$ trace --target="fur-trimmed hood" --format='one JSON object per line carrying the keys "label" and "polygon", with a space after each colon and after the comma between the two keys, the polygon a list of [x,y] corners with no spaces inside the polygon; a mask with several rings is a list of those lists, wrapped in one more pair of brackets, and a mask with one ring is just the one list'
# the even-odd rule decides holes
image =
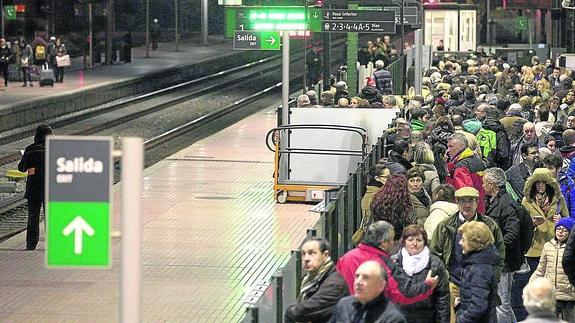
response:
{"label": "fur-trimmed hood", "polygon": [[541,181],[550,186],[551,186],[554,192],[552,199],[555,201],[561,193],[558,181],[552,177],[551,173],[545,168],[538,168],[533,171],[531,176],[527,180],[524,189],[524,195],[528,203],[534,202],[531,199],[530,194],[532,187],[536,182]]}

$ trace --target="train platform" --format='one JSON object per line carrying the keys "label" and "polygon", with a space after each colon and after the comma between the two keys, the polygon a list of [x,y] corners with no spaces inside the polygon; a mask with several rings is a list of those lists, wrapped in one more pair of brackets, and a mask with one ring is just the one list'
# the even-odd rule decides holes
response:
{"label": "train platform", "polygon": [[16,104],[21,104],[26,101],[35,100],[44,100],[51,96],[56,96],[75,91],[82,90],[115,82],[124,82],[143,75],[179,66],[206,61],[214,58],[233,54],[231,41],[224,41],[221,36],[217,37],[210,37],[209,46],[199,45],[199,39],[193,39],[180,42],[178,52],[175,52],[175,43],[160,43],[157,50],[149,50],[149,57],[145,58],[145,46],[132,48],[132,59],[130,63],[119,62],[112,65],[97,65],[90,69],[83,70],[84,63],[82,57],[76,57],[72,59],[72,66],[65,69],[64,83],[55,83],[54,87],[39,87],[38,82],[33,80],[33,87],[22,87],[22,81],[9,82],[7,89],[2,85],[0,93],[0,109]]}
{"label": "train platform", "polygon": [[[178,152],[144,171],[143,211],[142,288],[142,322],[237,322],[243,317],[245,296],[256,284],[268,281],[276,270],[284,265],[305,236],[307,228],[311,228],[318,219],[318,214],[308,211],[313,205],[297,204],[276,204],[273,192],[273,153],[266,149],[264,142],[265,134],[277,124],[274,109],[268,108]],[[45,248],[44,233],[41,229],[41,240],[36,251],[25,251],[25,232],[0,244],[0,322],[117,322],[119,318],[120,263],[119,238],[113,238],[112,268],[108,269],[46,269],[45,264]],[[115,185],[113,200],[113,230],[120,230],[120,185]]]}

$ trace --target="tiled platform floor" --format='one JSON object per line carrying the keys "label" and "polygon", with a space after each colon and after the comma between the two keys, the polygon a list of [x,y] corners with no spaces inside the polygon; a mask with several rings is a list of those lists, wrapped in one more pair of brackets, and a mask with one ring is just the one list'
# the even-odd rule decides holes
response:
{"label": "tiled platform floor", "polygon": [[[263,111],[187,148],[146,170],[144,182],[142,319],[146,322],[237,322],[244,313],[242,302],[245,294],[255,283],[265,281],[288,259],[290,250],[297,248],[307,229],[315,223],[317,215],[308,211],[311,205],[276,205],[272,193],[273,155],[264,145],[264,134],[275,125],[275,115],[272,109]],[[113,241],[113,268],[105,270],[45,269],[44,264],[44,240],[37,251],[25,251],[25,235],[21,234],[0,245],[0,322],[118,322],[119,304],[119,239]],[[114,196],[114,228],[119,229],[120,195],[117,185]]]}

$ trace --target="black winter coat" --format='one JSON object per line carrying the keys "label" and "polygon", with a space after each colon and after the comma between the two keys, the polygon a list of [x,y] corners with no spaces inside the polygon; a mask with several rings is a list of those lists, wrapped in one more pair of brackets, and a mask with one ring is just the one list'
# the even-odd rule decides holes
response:
{"label": "black winter coat", "polygon": [[28,175],[26,185],[25,198],[29,200],[41,202],[44,201],[45,171],[45,144],[43,143],[36,142],[28,146],[27,146],[20,162],[18,165],[18,170],[22,172],[28,172]]}
{"label": "black winter coat", "polygon": [[405,170],[406,171],[412,168],[413,166],[411,163],[398,153],[397,152],[392,150],[392,151],[389,152],[389,162],[394,162],[400,164]]}
{"label": "black winter coat", "polygon": [[388,301],[382,294],[363,306],[355,297],[351,296],[346,297],[340,300],[338,303],[334,314],[329,323],[347,323],[351,322],[358,323],[406,323],[408,322],[395,304]]}
{"label": "black winter coat", "polygon": [[[427,323],[440,322],[445,323],[450,322],[450,305],[449,282],[449,274],[443,262],[436,255],[430,255],[430,261],[425,269],[411,277],[408,276],[403,270],[403,258],[400,251],[394,271],[393,277],[398,277],[397,281],[401,290],[408,290],[408,285],[413,284],[424,283],[430,269],[433,275],[438,277],[439,281],[432,295],[426,300],[410,305],[401,305],[400,307],[408,322],[413,323]],[[410,280],[402,281],[404,277]],[[396,274],[395,271],[400,271],[400,274]]]}
{"label": "black winter coat", "polygon": [[527,166],[523,163],[516,165],[514,165],[505,172],[506,176],[513,189],[518,196],[520,201],[524,196],[524,187],[527,180],[531,174]]}
{"label": "black winter coat", "polygon": [[430,134],[427,140],[427,142],[432,146],[430,147],[434,147],[437,145],[441,145],[447,149],[447,145],[448,139],[455,133],[448,128],[444,126],[438,126],[433,129]]}
{"label": "black winter coat", "polygon": [[0,63],[10,63],[13,57],[13,53],[11,49],[7,46],[0,48]]}
{"label": "black winter coat", "polygon": [[497,286],[498,282],[496,268],[500,261],[500,257],[494,245],[492,245],[482,250],[472,252],[463,256],[462,267],[463,272],[460,293],[460,304],[456,316],[456,323],[497,323],[496,309],[497,303]]}
{"label": "black winter coat", "polygon": [[374,71],[373,74],[376,84],[377,88],[384,94],[393,94],[392,78],[391,73],[387,70],[382,68]]}
{"label": "black winter coat", "polygon": [[570,283],[575,287],[575,228],[573,228],[568,239],[563,255],[562,264],[564,271],[568,277]]}
{"label": "black winter coat", "polygon": [[505,129],[499,120],[492,119],[488,118],[483,122],[483,126],[485,129],[494,131],[496,135],[496,149],[491,150],[488,157],[486,155],[487,163],[487,167],[498,167],[507,170],[511,165],[512,157],[510,152],[511,148],[511,143],[505,130]]}
{"label": "black winter coat", "polygon": [[512,198],[503,188],[491,201],[487,198],[485,216],[491,217],[498,225],[502,232],[505,249],[505,258],[503,272],[510,272],[519,270],[523,261],[523,254],[520,241],[521,234],[520,229],[520,212],[527,212],[524,208],[515,201]]}
{"label": "black winter coat", "polygon": [[382,102],[382,97],[381,93],[376,87],[372,86],[365,86],[361,91],[358,97],[368,100],[371,105],[375,102]]}
{"label": "black winter coat", "polygon": [[335,310],[335,307],[339,300],[349,294],[349,289],[344,279],[336,270],[334,266],[330,272],[324,276],[323,280],[315,291],[312,290],[308,291],[310,297],[298,303],[289,306],[285,312],[285,322],[328,322]]}

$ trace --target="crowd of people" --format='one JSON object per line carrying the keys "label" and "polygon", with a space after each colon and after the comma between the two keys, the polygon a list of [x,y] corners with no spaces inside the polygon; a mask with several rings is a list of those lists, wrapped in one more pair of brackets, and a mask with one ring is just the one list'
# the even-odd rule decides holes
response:
{"label": "crowd of people", "polygon": [[[344,84],[336,83],[334,90],[323,92],[319,103],[313,91],[298,98],[298,106],[385,108],[399,107],[402,114],[383,135],[385,155],[370,171],[361,205],[363,218],[354,238],[355,247],[338,259],[329,258],[329,243],[321,238],[307,239],[303,245],[315,250],[302,253],[305,275],[301,293],[296,303],[285,312],[286,320],[297,322],[512,322],[575,322],[575,87],[573,71],[555,65],[549,60],[542,64],[536,56],[525,66],[512,66],[501,58],[475,51],[464,58],[450,57],[438,58],[424,75],[422,95],[412,95],[406,104],[398,104],[395,96],[383,94],[376,77],[369,79],[377,94],[367,97],[362,93],[348,104],[340,99],[349,97]],[[522,295],[523,304],[513,302]],[[316,256],[322,258],[313,266]]]}
{"label": "crowd of people", "polygon": [[33,72],[37,74],[43,69],[53,69],[53,82],[58,82],[62,83],[64,78],[64,68],[69,65],[69,55],[66,60],[67,53],[66,46],[62,43],[61,39],[53,36],[46,42],[42,37],[37,36],[32,43],[28,43],[24,37],[20,37],[10,45],[4,38],[0,38],[0,73],[4,81],[4,88],[8,87],[9,77],[9,66],[14,63],[21,73],[22,87],[33,87],[32,76]]}

